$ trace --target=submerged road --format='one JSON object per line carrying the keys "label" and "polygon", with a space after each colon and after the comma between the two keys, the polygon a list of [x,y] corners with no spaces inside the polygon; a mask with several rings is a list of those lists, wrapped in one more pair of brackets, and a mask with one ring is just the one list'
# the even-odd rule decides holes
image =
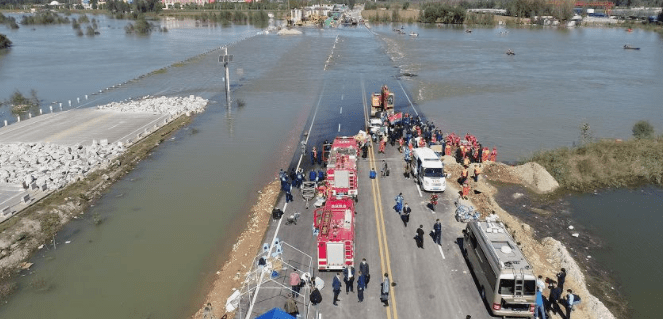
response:
{"label": "submerged road", "polygon": [[[440,200],[435,213],[425,206],[430,195],[420,191],[412,179],[404,179],[402,154],[388,144],[386,154],[378,154],[376,149],[371,149],[367,159],[359,159],[359,200],[355,207],[356,215],[355,263],[357,268],[363,257],[370,265],[371,280],[365,292],[364,303],[358,303],[356,291],[346,294],[343,286],[338,307],[333,305],[332,279],[336,272],[317,272],[316,240],[312,233],[313,207],[307,209],[299,190],[292,191],[296,201],[286,204],[283,196],[276,205],[286,212],[281,220],[272,221],[264,240],[268,246],[275,238],[282,242],[284,269],[274,278],[263,278],[264,282],[256,289],[256,285],[250,286],[251,292],[242,296],[239,313],[239,318],[254,318],[275,307],[282,308],[290,291],[288,277],[294,267],[303,272],[309,271],[323,279],[326,285],[322,290],[323,301],[319,306],[319,318],[464,318],[467,314],[475,318],[490,318],[457,242],[465,225],[454,220],[454,200],[459,196],[453,185],[440,195]],[[304,137],[309,149],[315,144],[319,149],[325,139],[332,141],[335,136],[355,135],[360,129],[364,129],[367,118],[370,93],[378,89],[382,83],[366,81],[361,75],[344,81],[326,81],[306,127]],[[442,245],[438,247],[428,235],[423,249],[416,248],[414,237],[416,228],[421,224],[428,234],[437,218],[442,221]],[[417,114],[404,89],[396,79],[386,83],[398,94],[396,110]],[[400,192],[412,209],[410,222],[406,228],[394,208],[394,197]],[[385,307],[379,300],[381,277],[386,272],[395,286],[391,289],[389,306]],[[296,300],[303,318],[315,318],[315,308],[308,309],[310,289],[302,289],[302,295]],[[323,165],[311,165],[309,154],[304,155],[298,151],[293,160],[293,167],[302,167],[308,176],[308,171],[323,169]],[[387,162],[391,170],[391,176],[369,180],[368,173],[372,166],[378,170],[383,160]],[[296,213],[301,213],[297,225],[286,224],[285,218]]]}

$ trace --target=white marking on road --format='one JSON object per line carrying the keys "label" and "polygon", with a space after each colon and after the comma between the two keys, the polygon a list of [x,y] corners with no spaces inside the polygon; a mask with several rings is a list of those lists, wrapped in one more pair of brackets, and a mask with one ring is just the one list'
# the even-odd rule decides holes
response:
{"label": "white marking on road", "polygon": [[340,132],[341,126],[341,125],[339,122],[338,128],[338,132]]}
{"label": "white marking on road", "polygon": [[116,127],[122,123],[123,122],[119,123],[108,128],[108,130],[110,130],[114,128],[115,127]]}
{"label": "white marking on road", "polygon": [[398,82],[402,90],[410,105],[418,117],[419,115],[419,114],[413,104],[409,97],[404,89],[404,88],[401,82],[399,80]]}
{"label": "white marking on road", "polygon": [[419,184],[416,184],[418,192],[419,192],[420,197],[423,197],[423,195],[419,186]]}
{"label": "white marking on road", "polygon": [[[262,283],[263,281],[265,272],[261,272],[260,279],[254,293],[249,309],[245,318],[250,318]],[[316,118],[317,114],[324,92],[324,85],[317,104],[315,110],[308,132],[306,135],[306,139],[305,143],[308,143],[309,138],[311,134],[312,128]],[[268,256],[270,256],[274,246],[274,243],[278,235],[282,221],[285,218],[280,218],[274,235],[269,248]],[[303,152],[300,156],[296,169],[297,171],[300,167],[304,155]],[[285,203],[282,210],[285,214],[287,206],[287,203]]]}
{"label": "white marking on road", "polygon": [[340,109],[340,114],[342,114],[342,106]]}
{"label": "white marking on road", "polygon": [[445,259],[446,259],[442,249],[440,245],[438,245],[438,248],[444,260]]}
{"label": "white marking on road", "polygon": [[344,94],[342,94],[341,99],[342,101],[344,98]]}

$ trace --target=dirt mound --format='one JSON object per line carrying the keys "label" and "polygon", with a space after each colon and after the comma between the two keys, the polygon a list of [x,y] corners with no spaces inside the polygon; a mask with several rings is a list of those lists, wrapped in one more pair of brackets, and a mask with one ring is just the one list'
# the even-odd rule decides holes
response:
{"label": "dirt mound", "polygon": [[553,191],[559,187],[558,183],[546,169],[536,162],[528,162],[528,163],[514,167],[513,169],[515,174],[529,187],[538,193],[548,193]]}

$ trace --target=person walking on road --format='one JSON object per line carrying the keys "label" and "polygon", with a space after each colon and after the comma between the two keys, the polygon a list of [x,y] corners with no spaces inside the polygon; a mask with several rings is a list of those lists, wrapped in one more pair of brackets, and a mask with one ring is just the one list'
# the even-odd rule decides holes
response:
{"label": "person walking on road", "polygon": [[434,231],[434,242],[438,244],[439,245],[441,245],[441,223],[439,219],[437,219],[433,227]]}
{"label": "person walking on road", "polygon": [[311,161],[311,165],[315,165],[317,157],[317,150],[315,146],[313,146],[311,151],[310,154]]}
{"label": "person walking on road", "polygon": [[388,276],[388,273],[385,273],[383,279],[381,286],[381,292],[380,299],[382,303],[383,301],[384,306],[389,306],[388,299],[389,301],[390,283]]}
{"label": "person walking on road", "polygon": [[322,301],[322,296],[318,288],[314,286],[313,290],[310,295],[309,299],[311,303],[314,307],[316,311],[316,317],[314,318],[318,318],[318,310],[319,312],[318,306]]}
{"label": "person walking on road", "polygon": [[363,258],[361,263],[360,264],[359,269],[360,267],[360,271],[365,277],[365,288],[368,288],[368,284],[370,280],[370,271],[369,273],[370,268],[368,263],[367,263],[365,258]]}
{"label": "person walking on road", "polygon": [[358,301],[363,303],[364,298],[363,294],[364,290],[366,287],[366,276],[361,270],[358,272],[357,289]]}
{"label": "person walking on road", "polygon": [[299,313],[297,305],[295,300],[293,296],[291,296],[293,295],[289,296],[285,303],[284,308],[285,312],[294,317],[296,317]]}
{"label": "person walking on road", "polygon": [[419,225],[421,226],[416,230],[416,234],[415,238],[417,245],[418,248],[424,248],[423,243],[424,236],[423,225]]}
{"label": "person walking on road", "polygon": [[292,186],[289,184],[291,183],[286,182],[285,196],[286,202],[287,203],[294,200],[293,197],[292,193],[291,195]]}
{"label": "person walking on road", "polygon": [[333,299],[333,304],[334,306],[338,306],[337,301],[339,301],[338,297],[341,291],[341,283],[339,274],[338,273],[334,276],[333,281],[333,283],[332,283],[334,298]]}
{"label": "person walking on road", "polygon": [[403,203],[404,197],[403,199],[402,193],[398,193],[400,194],[396,196],[395,200],[396,204],[394,207],[395,210],[399,213],[400,213],[403,207]]}
{"label": "person walking on road", "polygon": [[384,177],[389,176],[389,171],[387,163],[385,160],[383,160],[381,172],[383,178]]}
{"label": "person walking on road", "polygon": [[297,298],[299,294],[301,286],[301,278],[295,268],[293,270],[290,275],[290,281],[291,289],[293,290],[293,294],[295,298]]}
{"label": "person walking on road", "polygon": [[409,221],[411,209],[410,208],[406,203],[402,213],[401,214],[401,219],[403,222],[405,227],[407,227],[407,224]]}
{"label": "person walking on road", "polygon": [[354,292],[355,269],[353,266],[347,266],[343,269],[343,273],[344,277],[343,279],[345,284],[346,290],[347,295],[350,291]]}

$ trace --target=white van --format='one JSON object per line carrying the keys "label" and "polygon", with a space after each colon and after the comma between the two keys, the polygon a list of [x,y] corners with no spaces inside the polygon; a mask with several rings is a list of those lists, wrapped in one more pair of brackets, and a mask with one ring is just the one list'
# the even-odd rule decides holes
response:
{"label": "white van", "polygon": [[436,191],[443,192],[446,188],[446,175],[444,171],[444,164],[432,149],[424,147],[425,148],[415,148],[412,153],[411,170],[416,182],[420,185],[423,190],[428,191]]}

